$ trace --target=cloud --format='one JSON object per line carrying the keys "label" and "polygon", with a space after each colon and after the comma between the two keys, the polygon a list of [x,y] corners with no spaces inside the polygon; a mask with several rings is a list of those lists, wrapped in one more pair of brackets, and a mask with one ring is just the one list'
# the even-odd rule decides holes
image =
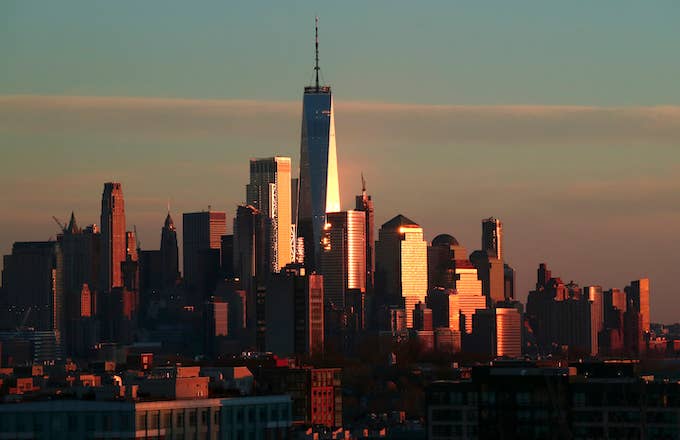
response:
{"label": "cloud", "polygon": [[[353,146],[378,145],[398,146],[423,144],[443,145],[471,144],[541,146],[574,144],[671,145],[680,143],[680,106],[640,107],[542,106],[453,106],[347,101],[340,100],[335,103],[339,141]],[[0,96],[0,131],[4,133],[26,133],[50,135],[55,133],[100,134],[118,134],[128,139],[179,141],[227,136],[238,139],[258,138],[266,142],[275,142],[299,134],[300,102],[228,100],[173,99],[136,97],[42,96]]]}

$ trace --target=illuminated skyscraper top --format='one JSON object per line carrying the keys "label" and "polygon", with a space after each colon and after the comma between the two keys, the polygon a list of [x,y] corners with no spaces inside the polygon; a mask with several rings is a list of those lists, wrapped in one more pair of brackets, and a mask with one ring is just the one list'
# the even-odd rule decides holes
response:
{"label": "illuminated skyscraper top", "polygon": [[315,65],[315,85],[304,88],[301,135],[298,219],[298,236],[304,238],[305,250],[305,264],[312,269],[318,267],[321,236],[327,212],[340,212],[340,203],[333,107],[331,87],[327,85],[321,86],[319,82],[318,43],[318,17],[317,20],[315,46],[316,50]]}

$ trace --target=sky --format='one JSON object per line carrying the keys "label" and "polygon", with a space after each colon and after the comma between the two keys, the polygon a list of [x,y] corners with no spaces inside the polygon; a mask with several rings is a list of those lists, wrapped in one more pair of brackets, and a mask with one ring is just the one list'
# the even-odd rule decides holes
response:
{"label": "sky", "polygon": [[115,180],[123,184],[129,229],[136,225],[144,249],[157,249],[168,204],[181,232],[181,213],[211,208],[232,214],[245,197],[249,158],[284,154],[298,162],[302,88],[312,80],[314,15],[320,16],[321,78],[334,89],[342,207],[350,210],[363,172],[375,203],[377,225],[400,213],[420,223],[428,240],[441,233],[453,234],[469,251],[479,248],[482,219],[493,215],[504,222],[507,262],[517,269],[519,299],[524,300],[535,282],[537,265],[544,261],[562,280],[622,288],[637,277],[650,277],[652,321],[680,322],[680,289],[676,280],[680,227],[680,47],[680,1],[584,1],[308,2],[63,1],[45,2],[0,1],[0,240],[0,254],[9,254],[13,241],[46,240],[59,232],[52,215],[65,222],[73,209],[80,224],[98,223],[103,182]]}

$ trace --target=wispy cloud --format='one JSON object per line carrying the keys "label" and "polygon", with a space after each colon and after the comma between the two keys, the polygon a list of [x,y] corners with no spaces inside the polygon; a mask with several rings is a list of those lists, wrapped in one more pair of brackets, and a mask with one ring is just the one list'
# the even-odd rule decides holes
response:
{"label": "wispy cloud", "polygon": [[[642,107],[540,106],[446,106],[377,102],[337,101],[336,116],[340,140],[354,145],[425,143],[444,145],[471,143],[478,144],[506,145],[585,144],[666,145],[680,143],[680,106]],[[5,133],[28,132],[32,133],[77,132],[81,134],[124,132],[126,137],[136,136],[161,140],[230,136],[238,138],[252,137],[255,129],[258,136],[272,141],[298,132],[301,107],[299,102],[229,100],[174,99],[135,97],[31,96],[0,96],[0,130]]]}

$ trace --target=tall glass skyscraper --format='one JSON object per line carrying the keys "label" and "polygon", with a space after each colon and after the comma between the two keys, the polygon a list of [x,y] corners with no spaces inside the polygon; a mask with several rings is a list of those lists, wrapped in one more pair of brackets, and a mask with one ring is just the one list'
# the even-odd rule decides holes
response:
{"label": "tall glass skyscraper", "polygon": [[318,43],[318,27],[317,25],[316,52],[316,80],[315,85],[304,88],[301,135],[300,168],[297,236],[304,238],[305,256],[305,265],[311,270],[319,266],[321,236],[327,212],[340,212],[340,203],[333,106],[331,86],[319,86]]}
{"label": "tall glass skyscraper", "polygon": [[395,305],[403,304],[406,314],[406,327],[413,328],[413,311],[417,302],[425,302],[428,285],[427,254],[427,243],[423,238],[423,229],[416,223],[402,215],[398,215],[383,225],[379,231],[379,239],[376,245],[376,277],[379,281],[379,289],[384,298],[384,303]]}

